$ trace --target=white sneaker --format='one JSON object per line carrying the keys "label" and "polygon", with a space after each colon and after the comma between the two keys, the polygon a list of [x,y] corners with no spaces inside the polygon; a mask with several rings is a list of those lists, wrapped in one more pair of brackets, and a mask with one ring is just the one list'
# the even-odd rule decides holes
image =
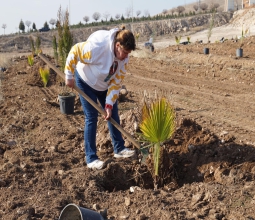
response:
{"label": "white sneaker", "polygon": [[88,168],[97,169],[99,170],[103,168],[104,164],[104,162],[98,159],[96,160],[95,160],[92,162],[87,164]]}
{"label": "white sneaker", "polygon": [[124,149],[118,153],[115,153],[114,156],[116,158],[126,158],[131,157],[135,155],[135,150],[131,150],[131,149],[126,148]]}

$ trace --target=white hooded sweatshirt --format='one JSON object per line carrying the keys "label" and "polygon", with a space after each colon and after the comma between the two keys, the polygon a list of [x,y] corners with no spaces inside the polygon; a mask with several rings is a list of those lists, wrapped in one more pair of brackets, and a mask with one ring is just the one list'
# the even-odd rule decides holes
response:
{"label": "white hooded sweatshirt", "polygon": [[115,103],[119,95],[119,91],[121,87],[122,80],[124,79],[126,72],[127,65],[129,58],[127,58],[121,61],[116,58],[114,52],[114,41],[116,33],[120,29],[116,28],[108,31],[106,30],[100,30],[95,32],[84,42],[78,43],[72,47],[71,51],[70,51],[66,61],[65,72],[66,79],[72,79],[74,74],[75,68],[83,80],[91,87],[96,90],[100,91],[104,91],[108,89],[108,91],[106,99],[106,103],[112,105]]}

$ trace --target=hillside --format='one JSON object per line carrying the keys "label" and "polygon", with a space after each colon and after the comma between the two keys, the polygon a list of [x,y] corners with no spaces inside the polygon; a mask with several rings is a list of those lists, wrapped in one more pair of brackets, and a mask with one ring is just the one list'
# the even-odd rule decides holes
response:
{"label": "hillside", "polygon": [[[152,35],[156,41],[166,39],[170,37],[174,38],[177,33],[183,35],[190,35],[207,28],[209,22],[211,18],[211,14],[202,14],[200,15],[192,16],[184,18],[173,19],[169,19],[154,21],[148,21],[125,24],[127,29],[133,29],[134,33],[140,33],[139,42],[141,43],[147,41]],[[30,36],[35,40],[38,35],[41,40],[42,48],[52,48],[52,39],[55,34],[57,36],[57,30],[52,30],[48,32],[44,32],[27,34],[12,35],[0,36],[0,52],[15,52],[22,53],[30,51]],[[116,25],[109,26],[99,26],[87,28],[83,28],[71,29],[74,39],[74,43],[85,41],[90,34],[97,30],[102,29],[108,29],[116,27]],[[224,25],[228,23],[232,17],[232,13],[224,13],[220,12],[215,15],[215,27]]]}

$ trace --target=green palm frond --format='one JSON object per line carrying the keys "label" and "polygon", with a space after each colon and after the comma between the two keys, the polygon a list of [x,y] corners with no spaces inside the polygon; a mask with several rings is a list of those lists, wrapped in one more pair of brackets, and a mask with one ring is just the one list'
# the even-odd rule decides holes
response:
{"label": "green palm frond", "polygon": [[162,98],[158,101],[152,102],[150,108],[149,108],[147,104],[144,105],[143,110],[142,123],[140,124],[140,128],[142,132],[144,137],[150,142],[153,143],[159,143],[163,142],[171,137],[174,131],[174,118],[175,120],[174,110],[171,105],[167,102],[165,98]]}
{"label": "green palm frond", "polygon": [[171,138],[173,134],[175,129],[175,125],[174,123],[175,119],[175,115],[174,110],[170,104],[165,98],[160,98],[162,99],[157,100],[149,105],[145,102],[142,111],[143,115],[142,116],[142,121],[140,125],[140,129],[142,133],[143,138],[153,144],[153,157],[155,174],[157,177],[158,173],[160,155],[160,145],[165,141]]}

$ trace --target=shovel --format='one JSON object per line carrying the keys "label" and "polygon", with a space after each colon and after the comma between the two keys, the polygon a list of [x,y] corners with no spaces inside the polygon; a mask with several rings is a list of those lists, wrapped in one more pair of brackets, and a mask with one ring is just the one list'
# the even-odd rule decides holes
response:
{"label": "shovel", "polygon": [[[113,119],[111,118],[108,120],[131,142],[133,143],[136,148],[140,149],[140,144],[128,133]],[[101,114],[106,116],[106,112],[97,104],[81,90],[75,85],[74,84],[74,89],[81,95]],[[62,78],[65,80],[65,75],[56,67],[46,58],[43,54],[39,53],[38,56],[52,69]],[[143,155],[143,151],[141,151],[142,153]],[[144,151],[145,153],[147,152],[145,151]],[[145,154],[144,156],[146,156]]]}

